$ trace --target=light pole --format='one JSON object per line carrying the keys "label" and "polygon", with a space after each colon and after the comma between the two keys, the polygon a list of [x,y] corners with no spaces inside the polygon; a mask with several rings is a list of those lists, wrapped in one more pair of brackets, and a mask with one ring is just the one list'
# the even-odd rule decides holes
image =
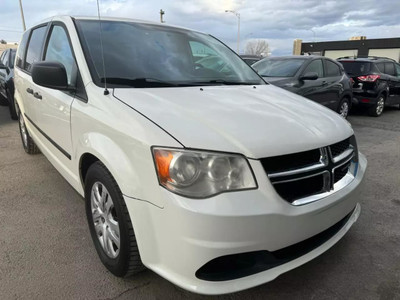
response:
{"label": "light pole", "polygon": [[225,10],[225,12],[230,13],[231,13],[235,14],[238,19],[238,29],[237,46],[237,54],[239,54],[240,48],[240,13],[237,12],[233,10]]}
{"label": "light pole", "polygon": [[315,31],[311,29],[308,30],[311,31],[313,34],[313,42],[316,42],[315,37]]}
{"label": "light pole", "polygon": [[21,15],[23,26],[23,30],[26,31],[26,28],[24,16],[22,4],[22,0],[19,0]]}

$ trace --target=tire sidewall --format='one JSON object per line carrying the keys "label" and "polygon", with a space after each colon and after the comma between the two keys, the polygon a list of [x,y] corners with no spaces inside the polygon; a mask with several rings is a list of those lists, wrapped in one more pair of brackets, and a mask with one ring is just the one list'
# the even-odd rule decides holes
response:
{"label": "tire sidewall", "polygon": [[15,102],[13,97],[9,91],[8,89],[7,91],[7,96],[9,104],[9,107],[11,119],[16,120],[18,120],[18,116],[17,111],[15,106]]}
{"label": "tire sidewall", "polygon": [[[18,120],[20,135],[22,144],[24,149],[26,153],[29,153],[28,145],[30,136],[27,130],[26,124],[24,119],[23,118],[23,116],[20,112],[18,116]],[[27,137],[27,144],[25,144],[22,133],[21,125],[20,121],[21,117],[23,119],[25,125],[25,129]]]}
{"label": "tire sidewall", "polygon": [[347,103],[348,107],[347,113],[345,117],[343,118],[347,119],[348,116],[351,108],[350,104],[351,104],[349,99],[345,98],[343,98],[340,102],[338,110],[339,115],[343,104],[346,103]]}
{"label": "tire sidewall", "polygon": [[[108,174],[104,166],[103,167],[99,161],[90,167],[86,176],[85,183],[85,204],[86,212],[90,233],[97,252],[101,260],[110,272],[117,276],[123,276],[127,272],[129,255],[129,230],[127,226],[128,223],[121,204],[123,197],[119,189],[114,180],[109,180],[112,178],[110,174]],[[98,239],[94,226],[93,218],[91,210],[91,191],[95,182],[101,182],[107,189],[111,197],[117,214],[120,233],[120,251],[117,257],[113,259],[108,256],[104,251]]]}

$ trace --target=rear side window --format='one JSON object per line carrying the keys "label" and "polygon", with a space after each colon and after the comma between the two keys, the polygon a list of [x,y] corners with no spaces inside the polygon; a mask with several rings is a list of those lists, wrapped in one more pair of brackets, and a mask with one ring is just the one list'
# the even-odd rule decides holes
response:
{"label": "rear side window", "polygon": [[321,58],[316,60],[312,61],[306,68],[303,73],[304,74],[311,72],[313,72],[317,73],[319,78],[322,77],[324,77],[323,72],[323,66]]}
{"label": "rear side window", "polygon": [[400,77],[400,65],[399,64],[395,64],[396,71],[397,73],[397,77]]}
{"label": "rear side window", "polygon": [[346,61],[341,61],[342,64],[347,74],[354,77],[354,76],[367,75],[371,72],[372,64],[369,62]]}
{"label": "rear side window", "polygon": [[341,74],[339,66],[335,63],[328,60],[326,60],[326,77],[331,77],[340,76]]}
{"label": "rear side window", "polygon": [[40,60],[40,56],[43,43],[46,31],[47,26],[45,26],[34,29],[32,32],[31,37],[29,41],[26,57],[24,68],[27,72],[31,72],[32,64],[35,62]]}
{"label": "rear side window", "polygon": [[389,62],[384,64],[385,66],[385,72],[383,73],[393,76],[395,76],[395,73],[394,64]]}
{"label": "rear side window", "polygon": [[25,54],[27,42],[29,37],[29,32],[25,32],[20,43],[18,47],[17,53],[16,66],[20,68],[23,68],[23,59]]}
{"label": "rear side window", "polygon": [[45,55],[45,61],[55,61],[59,62],[63,64],[66,70],[69,85],[75,85],[76,80],[77,68],[72,51],[67,34],[62,26],[55,25],[52,29]]}

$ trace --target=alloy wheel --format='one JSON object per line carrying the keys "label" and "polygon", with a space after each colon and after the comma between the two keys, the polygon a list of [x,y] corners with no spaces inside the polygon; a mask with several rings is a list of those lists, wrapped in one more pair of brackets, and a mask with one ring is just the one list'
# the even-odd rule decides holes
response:
{"label": "alloy wheel", "polygon": [[383,111],[384,107],[384,98],[382,97],[380,97],[377,103],[376,108],[376,113],[377,115],[381,115]]}
{"label": "alloy wheel", "polygon": [[22,115],[20,115],[19,122],[20,126],[20,130],[24,147],[27,148],[28,146],[28,139],[27,130],[25,124],[24,119]]}
{"label": "alloy wheel", "polygon": [[120,249],[120,233],[118,221],[115,208],[111,196],[105,186],[100,182],[95,182],[92,187],[91,194],[91,209],[94,226],[97,237],[105,253],[111,258],[115,259],[119,255]]}
{"label": "alloy wheel", "polygon": [[339,113],[343,118],[347,118],[349,110],[349,106],[347,102],[348,101],[344,101],[341,106],[339,112]]}

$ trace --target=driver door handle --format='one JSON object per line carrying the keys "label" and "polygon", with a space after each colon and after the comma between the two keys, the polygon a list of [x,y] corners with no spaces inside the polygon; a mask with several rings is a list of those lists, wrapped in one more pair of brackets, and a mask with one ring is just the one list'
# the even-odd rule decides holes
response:
{"label": "driver door handle", "polygon": [[324,86],[328,84],[328,82],[326,81],[322,81],[322,86]]}

